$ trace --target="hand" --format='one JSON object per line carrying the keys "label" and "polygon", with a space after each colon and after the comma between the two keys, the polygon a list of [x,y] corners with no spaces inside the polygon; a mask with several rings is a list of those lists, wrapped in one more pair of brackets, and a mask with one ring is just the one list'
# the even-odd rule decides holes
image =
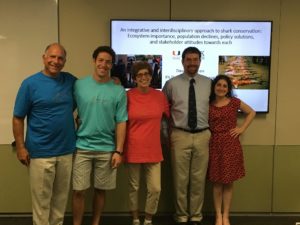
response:
{"label": "hand", "polygon": [[230,130],[230,135],[235,138],[236,138],[245,131],[241,128],[237,127],[234,128]]}
{"label": "hand", "polygon": [[111,165],[114,170],[116,168],[119,167],[122,162],[122,156],[120,154],[114,153],[112,155]]}
{"label": "hand", "polygon": [[23,147],[24,148],[21,148],[17,149],[17,157],[20,162],[24,165],[28,167],[30,163],[30,157],[27,149]]}
{"label": "hand", "polygon": [[163,129],[165,128],[161,129],[161,136],[160,134],[161,142],[162,146],[165,146],[169,151],[170,147],[170,137],[168,129]]}
{"label": "hand", "polygon": [[111,78],[113,79],[114,83],[114,84],[121,85],[121,82],[119,78],[118,77],[112,76]]}
{"label": "hand", "polygon": [[161,141],[162,147],[163,147],[168,150],[170,150],[170,146],[171,146],[169,137],[161,137]]}

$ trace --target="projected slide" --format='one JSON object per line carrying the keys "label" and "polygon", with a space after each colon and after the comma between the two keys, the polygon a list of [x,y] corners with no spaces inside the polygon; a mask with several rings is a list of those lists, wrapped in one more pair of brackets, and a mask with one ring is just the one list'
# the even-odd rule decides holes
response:
{"label": "projected slide", "polygon": [[114,73],[122,79],[122,83],[126,88],[130,88],[134,86],[134,82],[131,77],[130,70],[132,64],[136,61],[143,60],[149,62],[155,72],[152,86],[156,88],[161,89],[167,80],[183,72],[183,68],[181,62],[181,56],[182,52],[186,47],[193,46],[198,47],[202,54],[202,59],[199,73],[212,78],[219,74],[224,74],[230,77],[235,87],[235,95],[250,105],[258,112],[268,112],[270,75],[270,65],[271,57],[270,53],[271,45],[272,22],[268,21],[160,21],[138,20],[111,20],[111,45],[117,54],[117,62],[114,68]]}

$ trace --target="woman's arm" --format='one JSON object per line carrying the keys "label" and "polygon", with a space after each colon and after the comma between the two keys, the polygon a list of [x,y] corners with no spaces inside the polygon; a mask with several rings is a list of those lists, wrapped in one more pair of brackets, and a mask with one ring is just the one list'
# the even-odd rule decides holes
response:
{"label": "woman's arm", "polygon": [[230,132],[231,136],[236,137],[237,137],[241,134],[246,130],[253,120],[256,114],[256,112],[248,105],[242,101],[241,100],[240,106],[240,110],[247,115],[246,116],[244,120],[244,121],[240,127],[237,127],[231,130]]}

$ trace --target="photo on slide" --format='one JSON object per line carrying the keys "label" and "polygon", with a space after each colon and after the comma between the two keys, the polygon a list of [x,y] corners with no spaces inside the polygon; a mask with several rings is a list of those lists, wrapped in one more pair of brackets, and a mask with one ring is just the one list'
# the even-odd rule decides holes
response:
{"label": "photo on slide", "polygon": [[219,74],[223,74],[228,76],[231,78],[233,85],[236,89],[269,89],[269,78],[270,56],[219,56]]}
{"label": "photo on slide", "polygon": [[137,85],[136,84],[132,76],[132,67],[135,62],[144,61],[148,62],[151,65],[152,69],[152,74],[151,87],[155,88],[156,89],[161,89],[162,87],[162,55],[155,55],[151,54],[143,55],[136,55],[118,54],[120,55],[116,55],[116,62],[113,67],[112,71],[111,76],[118,77],[121,82],[121,83],[126,89],[135,87]]}

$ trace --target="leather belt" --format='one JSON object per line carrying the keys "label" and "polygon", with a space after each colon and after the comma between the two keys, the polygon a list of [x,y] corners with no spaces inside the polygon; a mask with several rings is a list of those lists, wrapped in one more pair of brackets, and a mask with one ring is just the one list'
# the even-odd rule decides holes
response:
{"label": "leather belt", "polygon": [[199,133],[204,131],[208,129],[209,129],[209,127],[198,129],[190,130],[183,128],[175,127],[175,129],[178,129],[186,132],[193,133]]}

